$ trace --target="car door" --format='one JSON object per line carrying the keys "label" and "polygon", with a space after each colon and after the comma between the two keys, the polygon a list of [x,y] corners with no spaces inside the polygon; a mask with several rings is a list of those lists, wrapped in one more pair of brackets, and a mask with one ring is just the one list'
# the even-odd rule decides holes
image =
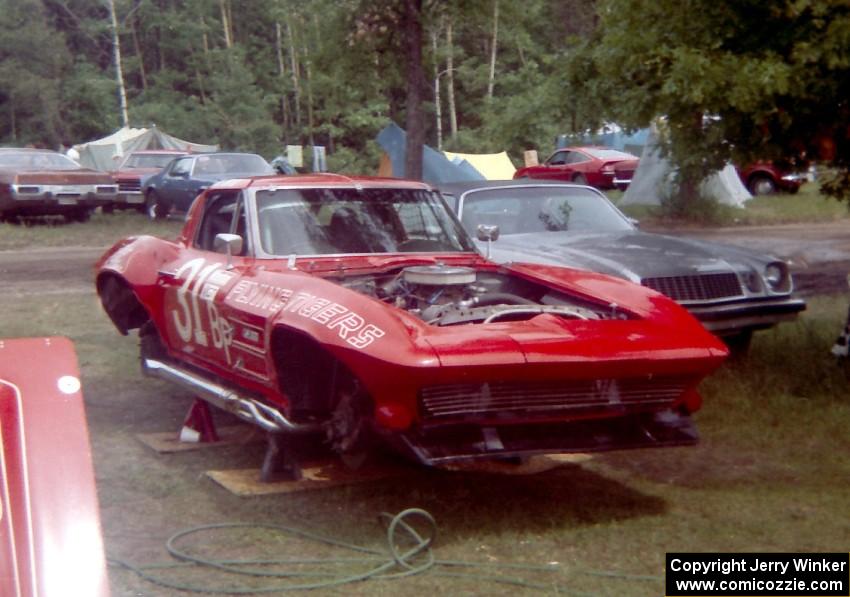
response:
{"label": "car door", "polygon": [[[165,265],[159,272],[160,284],[165,287],[163,304],[167,344],[183,353],[198,365],[216,370],[225,370],[254,382],[268,380],[268,374],[265,355],[264,319],[241,312],[236,302],[228,302],[227,297],[233,291],[255,283],[246,281],[253,273],[250,243],[247,237],[247,220],[244,200],[241,193],[227,189],[207,197],[201,223],[191,245],[172,262]],[[229,255],[215,250],[215,237],[221,233],[237,234],[243,238],[242,250],[236,255]]]}
{"label": "car door", "polygon": [[593,161],[590,157],[579,151],[569,151],[566,157],[565,172],[567,174],[562,180],[580,182],[587,184],[589,179],[593,178]]}
{"label": "car door", "polygon": [[175,160],[164,174],[160,185],[157,191],[162,200],[172,205],[178,205],[179,199],[184,192],[190,175],[194,159],[191,157],[186,157]]}
{"label": "car door", "polygon": [[572,172],[570,165],[570,157],[573,152],[566,150],[561,150],[555,152],[546,162],[546,173],[545,178],[555,180],[562,180],[567,181],[571,180]]}

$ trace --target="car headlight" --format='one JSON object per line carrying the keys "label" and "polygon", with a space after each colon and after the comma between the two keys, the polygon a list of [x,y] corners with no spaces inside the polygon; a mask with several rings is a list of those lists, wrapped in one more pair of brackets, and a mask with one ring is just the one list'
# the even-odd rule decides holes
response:
{"label": "car headlight", "polygon": [[787,290],[789,281],[788,270],[784,263],[775,262],[767,265],[765,268],[763,276],[769,287],[773,291],[780,291]]}

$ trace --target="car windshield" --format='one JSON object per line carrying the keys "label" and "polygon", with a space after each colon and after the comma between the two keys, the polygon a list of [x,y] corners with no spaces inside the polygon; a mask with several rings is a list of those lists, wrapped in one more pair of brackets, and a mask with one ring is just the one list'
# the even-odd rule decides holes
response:
{"label": "car windshield", "polygon": [[155,168],[160,169],[165,167],[171,161],[180,154],[170,153],[168,154],[130,154],[119,167],[120,169],[139,168]]}
{"label": "car windshield", "polygon": [[274,174],[274,170],[262,157],[252,154],[213,154],[198,157],[195,162],[194,175],[224,174],[247,175],[252,176]]}
{"label": "car windshield", "polygon": [[406,252],[458,252],[473,251],[474,247],[462,229],[450,215],[437,194],[423,190],[383,188],[371,189],[322,189],[281,189],[256,191],[256,199],[261,243],[264,251],[273,255],[372,254]]}
{"label": "car windshield", "polygon": [[604,160],[627,160],[640,159],[636,156],[628,153],[610,149],[586,148],[582,150],[597,159]]}
{"label": "car windshield", "polygon": [[22,152],[20,153],[0,153],[0,167],[22,169],[47,170],[78,170],[81,166],[66,156],[60,154],[47,152]]}
{"label": "car windshield", "polygon": [[502,235],[561,231],[587,231],[602,232],[631,230],[632,226],[606,198],[589,189],[554,186],[538,186],[534,187],[508,187],[496,189],[475,190],[466,194],[463,201],[461,220],[465,229],[474,235],[480,224],[498,225]]}

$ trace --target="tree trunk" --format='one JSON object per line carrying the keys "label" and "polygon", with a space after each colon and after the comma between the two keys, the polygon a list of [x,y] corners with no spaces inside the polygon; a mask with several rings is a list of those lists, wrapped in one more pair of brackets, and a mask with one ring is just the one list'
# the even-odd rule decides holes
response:
{"label": "tree trunk", "polygon": [[204,57],[208,59],[210,49],[208,36],[204,16],[202,13],[199,18],[200,23],[202,32],[202,45],[204,53]]}
{"label": "tree trunk", "polygon": [[456,138],[458,131],[457,115],[455,102],[454,87],[453,50],[453,37],[452,20],[449,19],[447,25],[447,68],[447,98],[449,114],[451,137],[452,141]]}
{"label": "tree trunk", "polygon": [[195,73],[198,85],[200,96],[200,101],[202,105],[206,104],[206,100],[205,91],[204,87],[203,80],[200,70],[195,66]]}
{"label": "tree trunk", "polygon": [[432,50],[434,57],[434,83],[435,119],[437,138],[437,150],[442,152],[442,132],[441,111],[440,78],[441,74],[439,64],[437,57],[438,44],[437,40],[438,36],[438,31],[434,30],[431,37],[432,45]]}
{"label": "tree trunk", "polygon": [[226,5],[227,0],[220,0],[219,3],[224,36],[225,42],[225,46],[227,49],[231,49],[233,44],[232,33],[229,15],[229,11]]}
{"label": "tree trunk", "polygon": [[147,90],[147,81],[144,60],[144,56],[140,47],[136,25],[138,19],[134,18],[131,21],[131,33],[135,52],[139,62],[140,81],[143,90]]}
{"label": "tree trunk", "polygon": [[494,0],[493,25],[493,31],[490,56],[490,65],[488,83],[487,96],[488,101],[492,99],[495,79],[495,69],[497,52],[498,36],[499,2],[499,0]]}
{"label": "tree trunk", "polygon": [[307,117],[308,141],[311,146],[315,145],[314,136],[314,125],[313,100],[311,74],[311,61],[308,48],[307,48],[306,44],[303,49],[304,59],[305,77],[307,97]]}
{"label": "tree trunk", "polygon": [[[285,77],[286,71],[285,62],[282,47],[282,28],[279,21],[275,23],[276,36],[276,54],[278,66],[278,74],[282,82]],[[281,94],[280,101],[282,125],[284,139],[290,123],[287,94],[284,89]]]}
{"label": "tree trunk", "polygon": [[404,28],[406,44],[407,66],[406,130],[407,134],[406,144],[405,177],[410,179],[422,180],[423,166],[424,121],[422,107],[422,83],[423,79],[422,50],[422,24],[421,20],[422,0],[405,0]]}
{"label": "tree trunk", "polygon": [[108,0],[111,20],[114,59],[116,71],[116,80],[118,85],[120,106],[123,127],[129,127],[129,122],[126,91],[123,79],[122,63],[117,18],[115,8],[114,0]]}
{"label": "tree trunk", "polygon": [[290,56],[291,66],[290,70],[292,78],[295,107],[295,120],[296,126],[301,126],[300,86],[299,77],[298,59],[295,46],[292,28],[289,20],[287,18],[286,25],[290,51]]}

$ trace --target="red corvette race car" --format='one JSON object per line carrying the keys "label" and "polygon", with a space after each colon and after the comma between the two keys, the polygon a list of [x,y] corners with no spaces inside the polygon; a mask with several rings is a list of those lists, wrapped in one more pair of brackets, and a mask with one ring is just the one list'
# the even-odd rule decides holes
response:
{"label": "red corvette race car", "polygon": [[64,337],[0,340],[0,516],[0,596],[11,597],[66,595],[106,597],[109,593],[91,454],[75,353],[72,343]]}
{"label": "red corvette race car", "polygon": [[684,444],[697,440],[690,416],[701,405],[695,386],[727,357],[727,349],[680,306],[654,291],[604,275],[562,268],[521,264],[499,266],[483,258],[438,194],[425,184],[396,180],[323,175],[229,180],[215,184],[198,197],[176,242],[141,235],[117,243],[100,260],[96,284],[104,309],[121,332],[139,328],[144,371],[190,388],[196,395],[282,437],[320,432],[339,453],[356,452],[377,438],[424,464],[474,458]]}

